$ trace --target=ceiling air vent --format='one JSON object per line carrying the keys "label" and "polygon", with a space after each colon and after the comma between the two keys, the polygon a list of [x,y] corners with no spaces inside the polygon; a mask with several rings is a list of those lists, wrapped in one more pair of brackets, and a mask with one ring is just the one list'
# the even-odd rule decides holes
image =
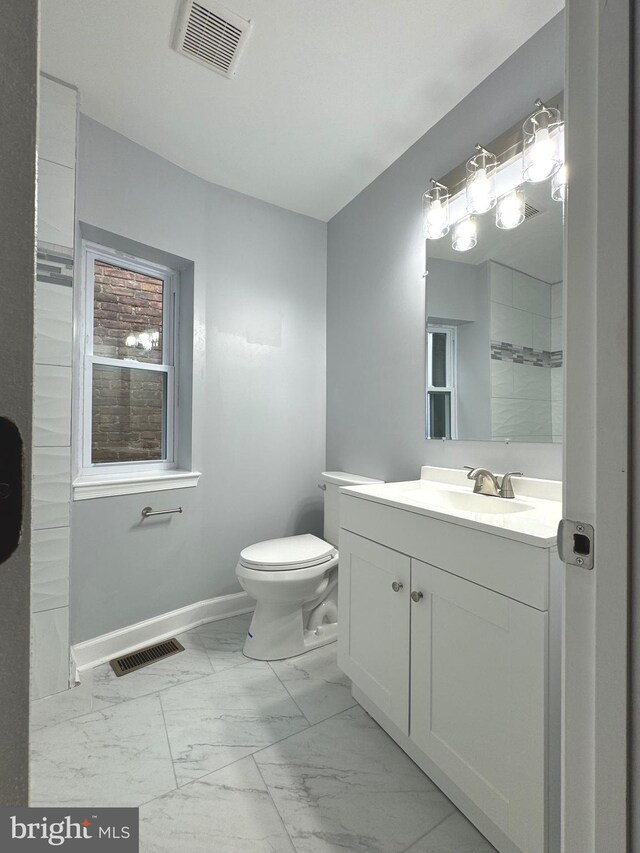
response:
{"label": "ceiling air vent", "polygon": [[174,46],[177,52],[229,78],[234,76],[240,56],[251,30],[252,22],[244,19],[222,6],[208,1],[205,3],[194,0],[184,0],[178,15]]}

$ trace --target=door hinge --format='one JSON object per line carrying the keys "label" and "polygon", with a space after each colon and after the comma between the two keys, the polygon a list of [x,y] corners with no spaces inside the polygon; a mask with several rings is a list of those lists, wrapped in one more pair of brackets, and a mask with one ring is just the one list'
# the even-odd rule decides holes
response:
{"label": "door hinge", "polygon": [[594,527],[588,523],[566,519],[562,519],[559,524],[557,538],[559,556],[562,561],[570,565],[574,565],[589,570],[593,569],[594,563]]}

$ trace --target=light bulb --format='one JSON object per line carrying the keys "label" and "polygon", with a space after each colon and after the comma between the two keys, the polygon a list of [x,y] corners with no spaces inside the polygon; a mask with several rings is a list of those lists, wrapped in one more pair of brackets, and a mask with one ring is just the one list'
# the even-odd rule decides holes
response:
{"label": "light bulb", "polygon": [[465,252],[475,247],[477,243],[477,231],[476,222],[474,217],[466,217],[458,222],[455,227],[452,243],[453,249],[460,252]]}
{"label": "light bulb", "polygon": [[432,187],[423,194],[424,235],[426,239],[439,239],[449,232],[449,192],[445,186],[432,179]]}
{"label": "light bulb", "polygon": [[426,221],[427,237],[431,239],[436,239],[442,236],[446,233],[446,213],[440,200],[436,198],[429,206],[426,217]]}
{"label": "light bulb", "polygon": [[489,210],[493,206],[492,187],[485,168],[481,168],[470,180],[467,190],[470,210],[476,213],[483,213]]}
{"label": "light bulb", "polygon": [[542,128],[535,133],[535,140],[530,150],[530,162],[528,172],[528,180],[532,182],[540,182],[550,177],[556,167],[557,163],[555,156],[555,146],[548,129]]}
{"label": "light bulb", "polygon": [[543,181],[551,177],[560,167],[563,157],[560,142],[561,133],[563,126],[559,110],[553,107],[548,107],[540,101],[536,101],[537,110],[524,121],[523,128],[523,176],[525,181],[534,183]]}
{"label": "light bulb", "polygon": [[498,200],[496,214],[496,227],[506,230],[513,229],[522,223],[525,218],[525,200],[524,193],[522,189],[517,188],[506,194]]}
{"label": "light bulb", "polygon": [[496,202],[495,177],[497,166],[497,157],[478,144],[476,148],[478,152],[467,161],[466,168],[467,173],[466,186],[466,205],[468,213],[482,214],[493,208]]}

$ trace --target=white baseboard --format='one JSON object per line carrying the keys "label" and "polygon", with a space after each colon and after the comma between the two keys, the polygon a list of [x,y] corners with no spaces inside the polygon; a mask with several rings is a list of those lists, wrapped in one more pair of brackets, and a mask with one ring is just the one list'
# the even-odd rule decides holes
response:
{"label": "white baseboard", "polygon": [[209,622],[250,612],[254,609],[255,603],[245,591],[198,602],[77,644],[71,647],[72,660],[75,664],[74,680],[78,680],[77,673],[94,667],[139,648],[158,642]]}

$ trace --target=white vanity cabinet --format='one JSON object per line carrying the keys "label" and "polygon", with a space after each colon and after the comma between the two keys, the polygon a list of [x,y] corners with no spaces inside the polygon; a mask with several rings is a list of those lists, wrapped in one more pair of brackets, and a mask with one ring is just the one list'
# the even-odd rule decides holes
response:
{"label": "white vanity cabinet", "polygon": [[341,530],[340,539],[339,590],[339,623],[340,639],[338,654],[340,666],[394,724],[406,735],[409,730],[410,623],[408,618],[407,605],[410,582],[410,557],[353,534]]}
{"label": "white vanity cabinet", "polygon": [[526,852],[544,850],[545,808],[545,739],[547,614],[426,564],[412,560],[411,591],[424,593],[422,598],[411,606],[411,688],[410,737],[442,771]]}
{"label": "white vanity cabinet", "polygon": [[[555,813],[549,802],[550,784],[555,784],[557,762],[549,757],[556,735],[549,725],[549,689],[558,672],[549,663],[549,572],[553,556],[549,549],[539,548],[345,495],[341,496],[338,663],[354,684],[354,696],[454,801],[502,853],[555,853]],[[522,585],[520,595],[512,584],[525,567],[532,573],[535,582]]]}

